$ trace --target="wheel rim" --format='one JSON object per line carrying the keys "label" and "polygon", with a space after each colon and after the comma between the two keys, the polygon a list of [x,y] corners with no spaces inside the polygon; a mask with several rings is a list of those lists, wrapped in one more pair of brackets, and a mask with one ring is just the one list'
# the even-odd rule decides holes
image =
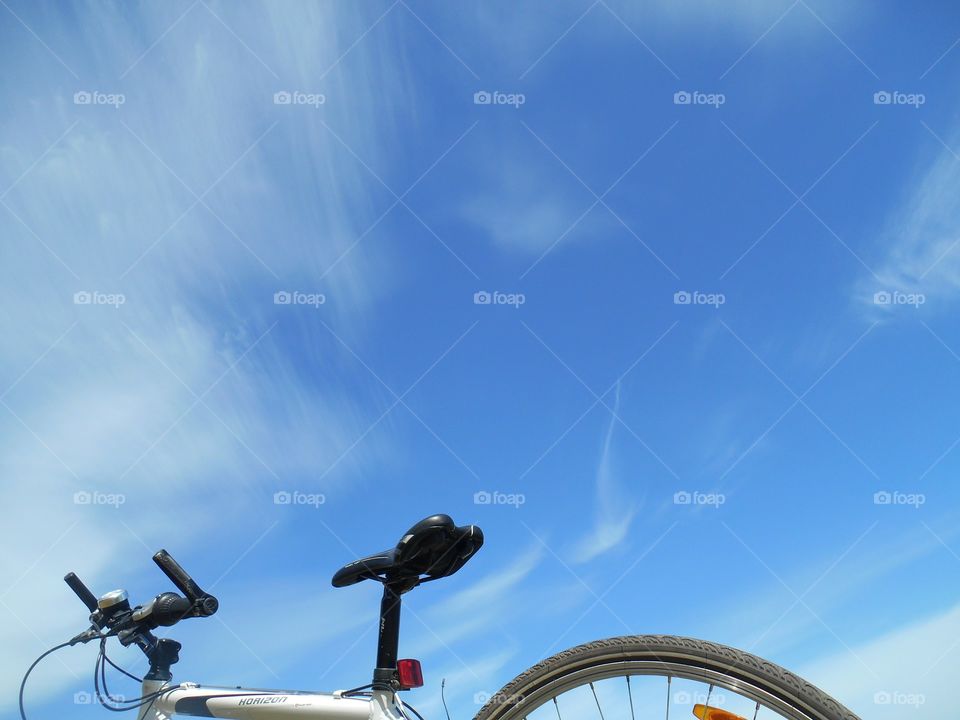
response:
{"label": "wheel rim", "polygon": [[665,717],[669,717],[670,699],[670,686],[673,679],[684,679],[709,685],[708,699],[713,688],[721,688],[757,703],[754,718],[760,709],[765,708],[789,720],[821,720],[822,716],[796,706],[802,702],[794,697],[792,703],[760,686],[745,672],[739,670],[737,675],[731,675],[729,670],[721,671],[679,662],[644,660],[626,661],[613,661],[581,668],[549,680],[524,696],[514,698],[506,697],[498,700],[509,706],[503,713],[497,716],[497,720],[525,720],[528,715],[566,693],[578,688],[589,686],[602,680],[624,677],[628,679],[632,676],[657,676],[665,678],[667,685],[667,707]]}

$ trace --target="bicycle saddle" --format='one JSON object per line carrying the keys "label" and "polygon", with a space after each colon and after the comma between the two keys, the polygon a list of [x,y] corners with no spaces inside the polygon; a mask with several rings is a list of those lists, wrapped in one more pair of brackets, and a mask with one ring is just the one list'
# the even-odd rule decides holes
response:
{"label": "bicycle saddle", "polygon": [[456,526],[447,514],[438,514],[426,518],[417,523],[406,532],[394,548],[359,559],[344,566],[333,575],[332,582],[333,587],[345,587],[366,579],[374,579],[384,583],[403,586],[401,592],[411,589],[422,582],[434,580],[454,574],[478,551],[484,541],[482,531],[476,525]]}

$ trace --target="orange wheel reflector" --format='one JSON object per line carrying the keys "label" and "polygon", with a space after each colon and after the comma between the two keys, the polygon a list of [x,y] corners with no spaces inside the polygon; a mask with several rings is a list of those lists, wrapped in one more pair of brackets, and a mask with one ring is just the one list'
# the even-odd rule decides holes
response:
{"label": "orange wheel reflector", "polygon": [[746,720],[745,718],[728,711],[699,704],[696,704],[693,709],[693,714],[701,720]]}

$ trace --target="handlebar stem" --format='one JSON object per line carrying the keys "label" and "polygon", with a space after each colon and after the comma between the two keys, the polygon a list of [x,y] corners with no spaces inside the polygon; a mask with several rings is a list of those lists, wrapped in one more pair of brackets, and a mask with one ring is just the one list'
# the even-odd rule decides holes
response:
{"label": "handlebar stem", "polygon": [[162,638],[156,642],[151,652],[147,654],[150,664],[149,672],[143,679],[164,682],[170,682],[173,676],[170,667],[179,661],[179,652],[182,647],[180,643],[168,638]]}

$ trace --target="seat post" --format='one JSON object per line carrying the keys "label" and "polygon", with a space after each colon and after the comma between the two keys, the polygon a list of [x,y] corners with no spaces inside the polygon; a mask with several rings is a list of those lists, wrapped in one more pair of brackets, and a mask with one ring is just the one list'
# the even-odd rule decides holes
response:
{"label": "seat post", "polygon": [[388,582],[384,586],[384,590],[381,602],[377,659],[376,668],[374,672],[373,685],[374,689],[391,689],[396,674],[401,608],[401,589]]}

